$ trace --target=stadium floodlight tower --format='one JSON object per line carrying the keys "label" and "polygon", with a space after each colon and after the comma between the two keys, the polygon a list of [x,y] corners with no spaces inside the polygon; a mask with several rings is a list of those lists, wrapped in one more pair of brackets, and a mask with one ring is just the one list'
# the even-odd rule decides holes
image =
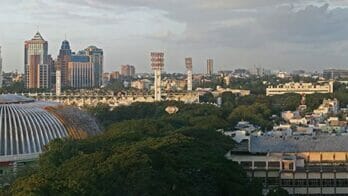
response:
{"label": "stadium floodlight tower", "polygon": [[192,59],[191,57],[187,57],[186,59],[185,57],[185,62],[187,70],[187,91],[192,91]]}
{"label": "stadium floodlight tower", "polygon": [[164,53],[162,52],[152,52],[151,55],[151,66],[153,71],[154,69],[154,76],[155,78],[154,83],[155,97],[155,101],[161,101],[161,72],[164,66]]}

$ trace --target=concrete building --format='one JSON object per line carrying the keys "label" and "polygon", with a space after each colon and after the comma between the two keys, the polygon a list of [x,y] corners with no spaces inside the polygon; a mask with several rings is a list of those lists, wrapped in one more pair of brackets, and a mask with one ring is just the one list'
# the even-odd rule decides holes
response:
{"label": "concrete building", "polygon": [[103,86],[106,86],[110,80],[110,73],[109,72],[105,72],[104,74],[103,72]]}
{"label": "concrete building", "polygon": [[125,77],[134,77],[135,75],[135,67],[132,65],[121,65],[121,75]]}
{"label": "concrete building", "polygon": [[211,76],[214,72],[213,71],[213,59],[207,59],[207,75]]}
{"label": "concrete building", "polygon": [[192,91],[192,65],[193,67],[192,62],[192,58],[190,57],[186,58],[185,59],[185,63],[187,71],[187,91]]}
{"label": "concrete building", "polygon": [[135,80],[131,82],[131,87],[136,89],[141,90],[150,89],[150,87],[152,83],[150,80],[146,79],[141,79],[143,80]]}
{"label": "concrete building", "polygon": [[90,88],[94,87],[95,82],[94,79],[95,79],[94,74],[94,67],[92,63],[90,62],[69,62],[68,65],[68,86],[72,87],[73,88]]}
{"label": "concrete building", "polygon": [[71,61],[72,51],[71,51],[69,42],[66,40],[64,40],[59,51],[59,54],[56,61],[55,66],[58,71],[58,68],[61,72],[61,83],[63,87],[67,86],[67,80],[68,76],[67,72],[68,68],[68,63]]}
{"label": "concrete building", "polygon": [[2,83],[4,83],[1,85],[5,86],[9,86],[13,85],[14,82],[19,82],[23,80],[23,74],[19,73],[17,71],[15,72],[3,72],[3,79]]}
{"label": "concrete building", "polygon": [[85,51],[85,55],[89,57],[89,59],[93,66],[93,72],[94,77],[93,84],[94,87],[99,87],[102,85],[103,71],[103,50],[98,48],[95,46],[90,46],[83,51]]}
{"label": "concrete building", "polygon": [[164,66],[164,53],[160,52],[152,52],[151,55],[151,66],[153,71],[154,69],[154,82],[155,100],[157,101],[161,101],[161,72]]}
{"label": "concrete building", "polygon": [[114,71],[110,73],[110,80],[114,80],[120,78],[120,72],[116,71]]}
{"label": "concrete building", "polygon": [[245,140],[236,145],[234,149],[227,153],[226,157],[240,164],[250,177],[262,180],[265,190],[280,186],[286,190],[292,195],[346,195],[348,191],[348,143],[347,145],[348,136],[285,136],[276,136],[251,136],[249,140]]}
{"label": "concrete building", "polygon": [[348,78],[348,70],[338,69],[325,69],[327,70],[323,70],[323,77],[326,79],[333,79]]}
{"label": "concrete building", "polygon": [[215,91],[212,91],[213,95],[217,97],[217,96],[221,96],[222,94],[222,93],[226,92],[230,92],[235,95],[242,96],[246,96],[250,95],[250,90],[241,89],[237,89],[223,88],[221,86],[217,86]]}
{"label": "concrete building", "polygon": [[292,77],[291,76],[289,73],[285,72],[278,72],[276,75],[277,77],[283,79]]}
{"label": "concrete building", "polygon": [[[50,78],[50,75],[42,75],[45,74],[50,74],[50,70],[46,70],[50,68],[48,60],[48,43],[43,38],[38,31],[31,40],[25,41],[24,49],[25,49],[24,57],[25,83],[27,88],[48,88],[47,82],[45,82],[46,78]],[[44,79],[40,78],[44,76]]]}
{"label": "concrete building", "polygon": [[328,99],[324,99],[323,102],[317,109],[313,110],[313,114],[316,116],[328,116],[330,114],[337,114],[339,110],[339,104],[337,99],[332,99],[334,100]]}
{"label": "concrete building", "polygon": [[48,64],[40,64],[39,63],[37,72],[38,80],[37,78],[38,84],[38,88],[43,88],[48,89],[50,87],[51,77],[51,66]]}
{"label": "concrete building", "polygon": [[268,86],[266,89],[266,95],[269,96],[282,94],[289,93],[308,94],[319,93],[333,93],[333,81],[329,81],[329,82],[319,84],[311,83],[296,83],[292,82],[290,83],[282,84],[275,86]]}
{"label": "concrete building", "polygon": [[56,96],[60,96],[61,94],[61,77],[62,79],[61,74],[61,70],[57,69],[56,72],[56,84],[55,88],[56,92]]}

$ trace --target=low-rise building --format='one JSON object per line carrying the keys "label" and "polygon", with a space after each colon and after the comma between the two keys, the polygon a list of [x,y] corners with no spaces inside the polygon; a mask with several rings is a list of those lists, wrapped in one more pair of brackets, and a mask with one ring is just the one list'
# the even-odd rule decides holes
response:
{"label": "low-rise building", "polygon": [[131,82],[131,87],[137,89],[141,90],[150,89],[150,87],[152,84],[153,83],[149,80],[147,79],[144,79],[140,80],[135,80]]}
{"label": "low-rise building", "polygon": [[245,170],[250,177],[262,180],[265,190],[279,186],[285,189],[290,195],[346,195],[348,192],[348,136],[332,136],[327,135],[323,136],[255,136],[251,136],[248,145],[237,146],[226,155],[227,158],[239,163]]}
{"label": "low-rise building", "polygon": [[241,96],[245,96],[250,95],[250,90],[242,89],[237,89],[223,88],[219,86],[217,86],[215,91],[212,92],[213,94],[217,96],[220,95],[225,92],[232,92],[230,93],[235,94]]}
{"label": "low-rise building", "polygon": [[322,104],[316,109],[313,112],[314,115],[324,115],[324,116],[330,113],[336,114],[338,112],[339,108],[338,100],[336,99],[324,99]]}
{"label": "low-rise building", "polygon": [[320,84],[308,83],[298,83],[292,82],[275,86],[268,86],[266,89],[266,96],[278,95],[283,94],[290,93],[305,94],[324,93],[333,93],[333,83],[334,82],[330,81],[325,83]]}

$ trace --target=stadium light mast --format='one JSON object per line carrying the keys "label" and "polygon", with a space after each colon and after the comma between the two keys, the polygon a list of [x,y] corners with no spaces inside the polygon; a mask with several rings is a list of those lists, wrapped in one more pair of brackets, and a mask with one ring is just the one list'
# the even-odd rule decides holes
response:
{"label": "stadium light mast", "polygon": [[155,97],[155,101],[161,101],[161,72],[164,66],[164,53],[162,52],[152,52],[151,55],[151,66],[153,71],[154,69],[154,76],[155,78],[154,83]]}

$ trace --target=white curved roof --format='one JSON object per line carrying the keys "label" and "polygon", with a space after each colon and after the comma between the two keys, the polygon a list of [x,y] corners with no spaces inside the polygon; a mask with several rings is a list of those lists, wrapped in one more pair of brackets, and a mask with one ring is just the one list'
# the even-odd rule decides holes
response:
{"label": "white curved roof", "polygon": [[50,141],[57,138],[68,137],[68,133],[67,130],[59,120],[52,114],[47,111],[37,102],[29,102],[31,103],[17,104],[0,104],[0,162],[7,161],[12,161],[27,157],[28,158],[33,158],[38,156],[38,154],[42,152],[44,146]]}

